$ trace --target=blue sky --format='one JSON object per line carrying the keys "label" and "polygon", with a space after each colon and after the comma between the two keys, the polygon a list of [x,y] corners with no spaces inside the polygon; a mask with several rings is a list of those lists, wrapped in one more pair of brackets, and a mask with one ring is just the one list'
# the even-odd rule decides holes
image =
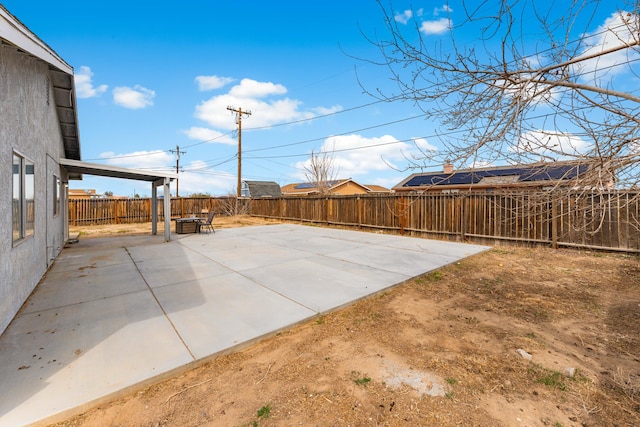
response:
{"label": "blue sky", "polygon": [[[235,116],[225,108],[231,106],[252,112],[243,118],[243,179],[275,181],[282,185],[305,181],[303,166],[312,151],[334,150],[338,178],[352,178],[361,183],[391,187],[407,176],[405,156],[416,155],[417,147],[436,150],[439,142],[433,137],[439,126],[409,103],[379,103],[362,89],[392,89],[393,84],[384,68],[353,57],[378,58],[375,48],[364,38],[384,31],[383,15],[376,1],[254,1],[234,2],[191,0],[182,2],[114,0],[107,2],[69,0],[62,3],[46,1],[1,0],[5,7],[58,53],[75,70],[82,160],[141,169],[175,170],[175,148],[180,146],[180,196],[203,191],[214,195],[236,193],[237,143]],[[419,11],[423,37],[435,41],[444,34],[450,19],[456,20],[456,4],[430,1],[416,2],[395,1],[392,5],[401,24],[411,6]],[[91,188],[120,195],[150,195],[150,186],[138,182],[85,176],[84,181],[72,181],[69,188]],[[594,31],[616,8],[601,11],[593,25]],[[439,170],[441,165],[432,164],[426,170]]]}

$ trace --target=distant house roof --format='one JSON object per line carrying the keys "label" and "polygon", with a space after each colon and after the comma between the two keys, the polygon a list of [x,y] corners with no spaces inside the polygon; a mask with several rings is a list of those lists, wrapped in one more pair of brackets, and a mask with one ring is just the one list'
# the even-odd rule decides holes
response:
{"label": "distant house roof", "polygon": [[[345,195],[352,194],[363,194],[375,192],[390,192],[390,190],[383,187],[375,185],[371,186],[360,184],[350,178],[346,179],[343,179],[327,181],[325,184],[328,193]],[[310,182],[305,182],[303,183],[295,183],[286,185],[282,187],[282,195],[311,195],[320,193],[320,189],[316,183]]]}
{"label": "distant house roof", "polygon": [[68,189],[68,198],[71,199],[76,199],[80,198],[84,199],[91,198],[98,198],[102,197],[102,195],[97,193],[95,189]]}
{"label": "distant house roof", "polygon": [[[285,195],[291,194],[300,195],[316,194],[320,192],[320,190],[317,183],[309,182],[305,182],[303,183],[298,183],[288,184],[282,187],[282,193]],[[325,183],[326,187],[332,188],[341,183],[348,180],[332,180]]]}
{"label": "distant house roof", "polygon": [[462,189],[519,187],[555,185],[560,182],[574,180],[588,171],[589,165],[572,162],[553,162],[526,165],[508,166],[460,170],[449,173],[440,172],[426,173],[417,173],[410,176],[394,187],[395,191],[405,191],[453,189]]}
{"label": "distant house roof", "polygon": [[[80,161],[81,158],[73,72],[73,68],[69,65],[51,48],[23,24],[4,7],[0,3],[0,39],[7,44],[13,46],[26,53],[45,62],[49,65],[49,71],[53,92],[53,98],[56,105],[66,158]],[[72,173],[70,178],[80,178]]]}
{"label": "distant house roof", "polygon": [[[243,189],[243,196],[255,198],[266,197],[282,197],[282,192],[280,186],[276,182],[268,181],[242,181],[245,185]],[[244,189],[248,190],[246,195]]]}
{"label": "distant house roof", "polygon": [[366,187],[369,188],[370,192],[375,193],[390,193],[391,191],[392,190],[383,186],[372,184],[367,184]]}

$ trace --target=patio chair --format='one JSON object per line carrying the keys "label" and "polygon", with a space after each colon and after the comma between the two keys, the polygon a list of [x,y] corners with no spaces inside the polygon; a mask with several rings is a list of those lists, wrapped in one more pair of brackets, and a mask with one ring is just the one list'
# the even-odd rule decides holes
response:
{"label": "patio chair", "polygon": [[201,232],[204,228],[205,229],[209,230],[206,232],[213,231],[215,234],[215,230],[212,224],[214,219],[215,213],[214,211],[210,211],[206,220],[204,219],[200,220],[199,224],[200,230]]}

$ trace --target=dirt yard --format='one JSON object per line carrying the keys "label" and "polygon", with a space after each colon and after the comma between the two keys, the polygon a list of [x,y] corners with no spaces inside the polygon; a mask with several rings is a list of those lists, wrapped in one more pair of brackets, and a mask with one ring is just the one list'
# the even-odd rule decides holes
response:
{"label": "dirt yard", "polygon": [[[428,274],[376,296],[282,332],[235,353],[220,356],[197,367],[103,405],[58,425],[70,426],[554,426],[640,426],[640,260],[637,256],[582,251],[500,247]],[[81,237],[136,231],[121,226],[83,229]],[[215,221],[216,228],[263,222],[252,218],[221,219]]]}

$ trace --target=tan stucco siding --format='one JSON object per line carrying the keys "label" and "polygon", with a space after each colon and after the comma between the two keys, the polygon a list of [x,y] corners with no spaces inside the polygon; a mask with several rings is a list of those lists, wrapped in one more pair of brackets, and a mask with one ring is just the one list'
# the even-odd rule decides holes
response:
{"label": "tan stucco siding", "polygon": [[354,182],[350,181],[338,186],[330,192],[331,194],[338,195],[345,195],[362,194],[366,194],[369,192],[365,188]]}

